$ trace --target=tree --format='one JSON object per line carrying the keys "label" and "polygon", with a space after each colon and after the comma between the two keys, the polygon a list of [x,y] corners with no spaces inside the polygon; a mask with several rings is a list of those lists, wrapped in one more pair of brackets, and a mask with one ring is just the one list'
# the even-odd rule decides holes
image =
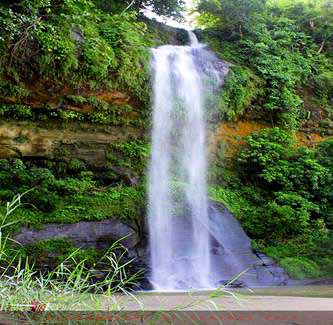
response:
{"label": "tree", "polygon": [[318,44],[318,54],[333,47],[333,2],[330,0],[302,1],[298,0],[299,1],[285,0],[283,1],[279,0],[272,3],[271,8],[272,11],[281,16],[286,16],[294,20],[301,29],[313,37],[314,41]]}
{"label": "tree", "polygon": [[115,12],[116,11],[122,11],[132,9],[138,10],[149,8],[158,15],[170,17],[171,16],[179,16],[182,9],[184,5],[184,1],[182,0],[122,0],[94,0],[95,4],[100,8],[104,10]]}
{"label": "tree", "polygon": [[202,14],[208,15],[210,17],[211,15],[219,17],[223,29],[238,33],[241,38],[243,37],[244,29],[245,26],[251,23],[255,16],[256,15],[263,12],[266,4],[266,0],[200,0],[197,7],[199,12]]}
{"label": "tree", "polygon": [[[113,13],[118,13],[132,9],[139,11],[143,9],[149,8],[158,15],[170,17],[171,16],[180,16],[181,12],[184,7],[184,0],[93,0],[92,2],[99,8],[105,11]],[[0,0],[0,5],[6,6],[10,6],[12,8],[16,8],[25,7],[29,5],[29,3],[34,6],[43,4],[41,3],[47,4],[47,1],[40,0],[36,1],[18,0]],[[61,4],[66,3],[66,0],[57,0],[52,2],[52,6]],[[82,1],[83,4],[87,1]],[[77,1],[78,3],[81,1]]]}

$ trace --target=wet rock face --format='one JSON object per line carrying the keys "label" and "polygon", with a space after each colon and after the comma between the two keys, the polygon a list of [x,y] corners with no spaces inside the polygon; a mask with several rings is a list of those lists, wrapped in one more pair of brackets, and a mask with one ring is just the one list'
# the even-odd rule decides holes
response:
{"label": "wet rock face", "polygon": [[[233,287],[261,287],[280,286],[297,284],[298,282],[289,278],[285,271],[274,262],[273,259],[259,252],[253,251],[251,244],[251,240],[244,231],[238,221],[224,206],[210,202],[209,211],[209,224],[202,226],[209,228],[211,239],[211,252],[213,273],[217,275],[214,279],[216,286],[221,285],[227,285]],[[149,251],[146,245],[133,252],[133,257],[136,257],[136,263],[139,263],[140,267],[146,271],[145,275],[139,284],[140,290],[148,290],[152,289],[151,285],[148,280],[149,268]],[[238,279],[229,284],[228,283],[240,274]],[[184,232],[184,241],[187,240]]]}
{"label": "wet rock face", "polygon": [[209,49],[206,45],[201,45],[197,48],[193,48],[192,53],[196,62],[197,66],[200,71],[203,78],[203,82],[205,90],[215,92],[220,92],[222,86],[224,85],[225,79],[229,72],[229,70],[232,64],[226,61],[220,59],[216,56],[214,52]]}
{"label": "wet rock face", "polygon": [[[214,204],[210,206],[210,222],[211,248],[213,259],[213,267],[217,269],[218,278],[215,279],[216,285],[226,284],[234,277],[244,272],[231,286],[238,287],[279,286],[295,283],[289,278],[283,269],[278,266],[271,258],[259,252],[254,252],[251,247],[251,241],[238,222],[226,208]],[[24,227],[13,239],[24,245],[34,244],[40,241],[50,239],[67,239],[73,242],[74,246],[82,248],[94,248],[98,250],[106,249],[119,239],[123,238],[122,243],[128,250],[128,259],[133,261],[132,266],[137,270],[145,270],[144,275],[138,284],[138,288],[142,290],[151,290],[151,285],[148,280],[149,268],[149,249],[147,243],[142,242],[137,231],[119,220],[114,219],[95,222],[80,222],[73,224],[44,224],[41,230],[35,230]]]}
{"label": "wet rock face", "polygon": [[252,287],[261,286],[277,286],[289,284],[290,279],[283,269],[276,264],[271,258],[259,252],[253,252],[251,245],[251,241],[242,228],[240,224],[232,214],[225,207],[211,203],[209,212],[210,220],[209,228],[211,233],[212,249],[214,253],[213,267],[217,269],[220,278],[215,281],[221,284],[228,283],[229,280],[240,274],[243,274],[231,285],[236,286]]}
{"label": "wet rock face", "polygon": [[121,242],[123,246],[130,250],[134,250],[140,240],[136,231],[122,222],[116,219],[111,219],[107,220],[94,222],[80,222],[73,224],[44,224],[41,230],[34,230],[23,227],[20,232],[13,239],[24,245],[36,243],[43,240],[52,239],[66,239],[71,240],[76,247],[85,248],[106,249],[112,245],[112,243],[122,238],[124,238]]}
{"label": "wet rock face", "polygon": [[189,43],[189,39],[187,30],[181,28],[177,28],[158,21],[155,18],[151,19],[143,15],[138,18],[145,23],[152,34],[154,34],[154,38],[155,46],[168,45],[172,44],[173,45],[186,45]]}

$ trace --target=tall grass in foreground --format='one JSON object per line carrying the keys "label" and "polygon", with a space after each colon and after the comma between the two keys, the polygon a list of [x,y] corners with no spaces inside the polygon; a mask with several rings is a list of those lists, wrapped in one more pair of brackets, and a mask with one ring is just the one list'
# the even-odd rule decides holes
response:
{"label": "tall grass in foreground", "polygon": [[[34,267],[27,258],[22,258],[13,248],[11,244],[19,244],[4,233],[5,228],[14,222],[6,222],[10,214],[21,205],[22,195],[17,195],[11,202],[7,203],[6,213],[0,217],[0,311],[97,311],[101,310],[108,311],[126,310],[126,304],[119,302],[117,293],[122,293],[138,304],[138,309],[143,311],[146,309],[140,298],[140,294],[134,294],[130,288],[134,288],[140,276],[140,272],[130,275],[125,271],[132,261],[124,259],[127,251],[121,244],[121,240],[114,243],[102,258],[95,263],[99,270],[86,267],[85,260],[77,259],[79,249],[75,251],[51,271],[41,271]],[[236,276],[225,285],[221,286],[203,298],[175,306],[174,311],[189,310],[195,310],[196,306],[205,305],[208,310],[219,310],[216,299],[226,295],[232,296],[236,301],[240,302],[239,297],[227,288],[232,284],[248,270]],[[163,313],[163,307],[161,304],[160,309],[161,315],[158,311],[153,317],[153,320],[158,320]],[[103,279],[98,278],[102,271]],[[192,297],[193,292],[187,294]]]}
{"label": "tall grass in foreground", "polygon": [[0,215],[0,311],[31,310],[92,310],[101,309],[101,303],[106,304],[108,309],[120,309],[113,299],[113,293],[120,292],[131,294],[129,288],[135,286],[140,272],[130,275],[126,271],[131,261],[124,259],[127,251],[121,244],[121,240],[114,243],[108,250],[104,256],[95,262],[95,268],[88,268],[84,260],[76,259],[80,249],[75,251],[51,271],[42,271],[35,268],[28,258],[23,258],[13,248],[13,244],[19,244],[4,233],[4,229],[15,222],[7,222],[9,215],[21,205],[21,199],[24,194],[18,194],[12,201],[7,203],[5,215]]}

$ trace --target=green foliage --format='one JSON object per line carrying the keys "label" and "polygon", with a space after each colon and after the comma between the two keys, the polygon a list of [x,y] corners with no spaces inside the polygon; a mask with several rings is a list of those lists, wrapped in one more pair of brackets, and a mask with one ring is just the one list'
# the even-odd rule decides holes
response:
{"label": "green foliage", "polygon": [[11,117],[18,120],[32,120],[34,115],[32,108],[28,106],[15,104],[0,104],[0,116],[4,118]]}
{"label": "green foliage", "polygon": [[[69,96],[64,99],[64,102],[70,106],[73,104],[83,107],[85,106],[92,107],[92,112],[84,113],[74,111],[64,110],[57,110],[53,113],[58,113],[56,117],[66,120],[77,120],[94,123],[95,124],[105,124],[118,126],[139,125],[142,120],[138,117],[134,122],[129,116],[133,111],[133,109],[129,104],[121,105],[117,105],[111,104],[96,97],[92,96],[85,97],[79,96]],[[55,117],[55,114],[52,115]]]}
{"label": "green foliage", "polygon": [[313,193],[313,196],[317,194],[321,187],[325,185],[329,171],[314,159],[314,153],[310,150],[301,148],[294,152],[294,156],[288,160],[281,160],[275,164],[270,166],[267,166],[261,175],[264,180],[271,184],[273,184],[277,187],[282,187],[286,190],[297,190],[297,192],[307,196],[307,193]]}
{"label": "green foliage", "polygon": [[169,17],[173,16],[178,18],[181,16],[180,13],[183,8],[184,4],[184,0],[162,0],[164,1],[156,0],[138,0],[134,1],[130,0],[92,0],[96,5],[103,10],[114,12],[123,12],[129,9],[135,9],[138,11],[142,9],[146,9],[147,7],[155,13],[159,15]]}
{"label": "green foliage", "polygon": [[240,42],[241,48],[241,52],[244,56],[244,60],[254,67],[256,73],[266,81],[267,91],[263,107],[272,114],[274,120],[278,120],[284,126],[296,129],[298,125],[298,121],[302,118],[301,107],[302,102],[296,93],[296,87],[305,82],[311,75],[312,70],[311,61],[311,49],[304,49],[304,45],[308,43],[308,37],[299,31],[292,21],[285,18],[280,18],[271,21],[271,25],[263,24],[255,26],[248,39],[245,39]]}
{"label": "green foliage", "polygon": [[161,1],[155,0],[140,0],[142,1],[137,1],[139,2],[141,6],[150,6],[153,10],[156,13],[160,15],[167,16],[175,16],[180,15],[180,10],[183,9],[184,4],[184,0],[165,0]]}
{"label": "green foliage", "polygon": [[75,256],[75,261],[71,261],[77,264],[84,262],[87,267],[91,267],[95,266],[97,261],[106,253],[102,251],[99,252],[92,248],[85,249],[74,247],[72,242],[70,240],[63,238],[55,238],[53,239],[43,240],[36,243],[27,245],[19,248],[19,253],[21,258],[29,257],[30,263],[34,263],[40,267],[43,267],[43,265],[38,265],[45,263],[53,265],[57,265],[68,258],[70,256],[74,254]]}
{"label": "green foliage", "polygon": [[148,86],[146,82],[148,78],[148,65],[149,53],[145,45],[146,44],[144,34],[146,27],[143,23],[134,22],[135,15],[131,14],[128,14],[128,20],[124,19],[124,15],[107,16],[99,27],[102,35],[111,46],[113,46],[118,62],[116,73],[117,75],[117,83],[121,86],[125,85],[127,87],[136,95],[143,99],[147,98]]}
{"label": "green foliage", "polygon": [[249,206],[249,205],[245,198],[239,195],[239,192],[231,189],[219,187],[211,187],[209,193],[210,193],[210,197],[213,201],[218,202],[226,206],[235,216],[240,217],[241,217],[242,214],[246,214],[246,211]]}
{"label": "green foliage", "polygon": [[274,201],[269,202],[266,208],[266,223],[265,228],[273,233],[277,240],[281,240],[294,237],[301,234],[309,228],[310,224],[311,212],[318,211],[318,207],[314,204],[296,193],[292,192],[276,192]]}
{"label": "green foliage", "polygon": [[[246,140],[246,145],[243,150],[239,153],[238,159],[240,172],[244,181],[249,180],[265,191],[274,191],[274,195],[267,193],[267,197],[276,199],[272,205],[270,202],[268,211],[272,214],[277,214],[281,216],[285,214],[290,216],[303,215],[304,220],[310,217],[322,217],[329,227],[332,223],[332,206],[331,202],[332,190],[332,170],[329,159],[326,158],[331,146],[331,141],[325,142],[319,145],[317,150],[312,150],[304,148],[295,148],[290,146],[291,142],[285,137],[286,143],[280,142],[278,138],[266,137],[271,133],[277,133],[277,129],[263,131],[250,136]],[[290,198],[294,196],[295,202],[286,205],[292,207],[289,212],[285,204],[281,204],[281,199]],[[298,205],[298,212],[294,209],[301,201],[301,206]],[[290,193],[294,193],[291,197]],[[296,199],[298,195],[300,199]]]}
{"label": "green foliage", "polygon": [[318,161],[315,157],[315,152],[309,149],[303,148],[296,149],[292,145],[292,137],[280,129],[276,128],[266,129],[258,133],[254,133],[246,138],[246,144],[239,154],[237,160],[238,160],[240,173],[243,174],[243,180],[248,179],[264,189],[270,189],[279,192],[293,192],[299,194],[304,198],[316,201],[323,197],[322,189],[326,187],[329,177],[329,170]]}
{"label": "green foliage", "polygon": [[0,43],[1,64],[0,73],[0,94],[9,95],[4,85],[10,83],[10,93],[21,95],[29,92],[30,83],[32,79],[41,83],[45,82],[45,86],[69,84],[73,89],[78,90],[84,87],[90,89],[119,88],[128,90],[144,101],[147,101],[147,82],[148,78],[147,63],[149,53],[145,36],[145,24],[137,22],[135,14],[128,12],[117,14],[106,13],[96,8],[91,0],[79,1],[75,0],[57,1],[34,1],[24,0],[17,6],[0,8],[0,30],[1,34]]}
{"label": "green foliage", "polygon": [[333,195],[333,140],[327,140],[320,143],[316,149],[316,158],[322,166],[328,169],[325,185],[321,187],[320,195],[318,198],[318,204],[320,208],[320,214],[325,220],[327,225],[331,228],[333,228],[333,203],[332,199]]}
{"label": "green foliage", "polygon": [[[98,99],[92,96],[90,97],[79,97],[83,99],[81,103],[76,102],[76,96],[70,96],[62,99],[66,106],[60,109],[58,107],[52,108],[45,107],[33,108],[30,106],[14,104],[0,104],[0,116],[4,119],[11,119],[27,121],[35,121],[37,122],[51,120],[65,122],[86,122],[94,124],[118,126],[127,126],[142,127],[147,125],[147,117],[144,109],[139,113],[134,110],[132,106],[126,104],[124,105],[114,105]],[[82,105],[83,108],[84,106],[91,107],[91,112],[78,111]],[[71,106],[72,105],[78,110],[74,110]]]}
{"label": "green foliage", "polygon": [[[333,99],[333,72],[331,71],[325,70],[315,78],[316,84],[316,90],[320,96],[327,99],[327,101],[332,101]],[[332,67],[328,68],[332,70]]]}
{"label": "green foliage", "polygon": [[329,168],[331,169],[329,170],[333,170],[333,139],[328,139],[320,143],[316,149],[318,160],[319,158],[320,163]]}
{"label": "green foliage", "polygon": [[267,254],[273,258],[278,262],[285,257],[305,257],[309,259],[317,261],[318,265],[322,265],[321,260],[325,259],[330,257],[332,253],[331,249],[333,244],[333,232],[327,230],[322,220],[319,220],[313,224],[313,228],[311,232],[305,233],[301,235],[273,246],[268,245],[267,247],[262,246],[262,240],[259,244],[257,248],[263,250]]}
{"label": "green foliage", "polygon": [[261,83],[259,78],[255,75],[248,69],[240,66],[231,67],[231,68],[227,77],[226,82],[222,90],[222,95],[219,102],[220,109],[224,117],[228,119],[233,119],[243,114],[245,110],[249,107],[251,103],[256,97],[260,93]]}
{"label": "green foliage", "polygon": [[[332,211],[332,178],[333,173],[332,152],[333,144],[332,140],[326,140],[312,149],[295,146],[293,135],[279,128],[271,128],[255,132],[245,138],[244,142],[235,158],[234,170],[221,179],[210,189],[211,199],[225,205],[240,221],[244,229],[251,238],[255,239],[255,248],[274,258],[293,277],[298,278],[328,276],[332,276],[333,269],[332,264]],[[231,167],[216,164],[215,168],[223,168],[227,170]]]}
{"label": "green foliage", "polygon": [[0,96],[3,97],[23,98],[27,97],[30,93],[30,91],[26,89],[23,83],[18,83],[14,84],[11,82],[6,80],[0,79]]}
{"label": "green foliage", "polygon": [[[284,7],[280,0],[265,5],[266,1],[256,0],[247,1],[211,0],[199,0],[197,8],[200,14],[198,19],[201,25],[209,27],[200,33],[205,41],[224,58],[244,67],[248,67],[262,83],[258,85],[261,91],[257,91],[257,96],[253,97],[253,84],[244,84],[244,78],[236,78],[232,75],[229,83],[230,93],[236,97],[245,107],[230,104],[235,107],[232,111],[236,116],[242,114],[245,109],[249,110],[274,125],[278,125],[286,129],[297,130],[309,114],[307,110],[312,108],[306,106],[299,94],[299,89],[305,87],[312,90],[318,97],[321,107],[332,107],[331,84],[332,59],[327,49],[333,43],[330,41],[332,33],[328,36],[327,32],[333,26],[332,21],[328,14],[332,9],[328,2],[322,0],[317,6],[308,2],[288,2],[288,6]],[[205,18],[209,19],[205,25]]]}
{"label": "green foliage", "polygon": [[84,172],[80,172],[77,178],[68,177],[63,179],[57,179],[51,170],[43,167],[31,166],[18,159],[11,159],[7,160],[3,159],[0,162],[1,171],[0,174],[0,181],[5,191],[0,198],[5,201],[10,199],[16,193],[21,193],[31,189],[35,189],[27,194],[26,197],[30,204],[42,211],[49,212],[60,202],[63,194],[70,194],[81,193],[93,189],[95,185],[91,178],[91,174]]}
{"label": "green foliage", "polygon": [[140,220],[145,208],[144,204],[145,200],[145,195],[143,189],[139,187],[134,187],[118,186],[116,187],[111,187],[102,192],[95,192],[87,194],[76,194],[68,197],[59,204],[54,211],[44,216],[44,222],[74,223],[80,221],[104,220],[110,218],[116,218],[131,221]]}
{"label": "green foliage", "polygon": [[[288,205],[292,205],[296,206],[300,203],[307,210],[318,212],[318,204],[329,195],[325,192],[330,183],[330,170],[316,158],[316,152],[312,150],[304,148],[296,148],[292,146],[292,137],[277,127],[272,129],[265,129],[260,132],[252,134],[245,139],[245,145],[238,155],[239,171],[243,177],[243,181],[250,181],[267,191],[274,191],[275,204],[270,206],[277,210],[277,204],[292,199]],[[308,205],[307,200],[313,202],[315,206]],[[297,195],[301,196],[299,199]]]}
{"label": "green foliage", "polygon": [[45,240],[41,241],[36,244],[32,245],[31,248],[32,250],[30,250],[28,250],[28,253],[33,253],[33,249],[36,253],[36,251],[39,251],[39,253],[43,251],[48,251],[46,252],[52,253],[63,254],[69,252],[69,250],[73,247],[71,241],[66,239],[56,238],[58,239],[53,239]]}
{"label": "green foliage", "polygon": [[274,11],[276,14],[290,17],[292,19],[301,27],[303,31],[310,35],[317,44],[319,50],[329,53],[332,48],[333,38],[332,39],[333,31],[333,6],[331,0],[323,0],[309,1],[299,0],[295,1],[287,0],[280,0],[278,1],[270,1],[269,6],[270,10]]}
{"label": "green foliage", "polygon": [[[253,0],[249,1],[243,0],[201,0],[198,4],[198,11],[205,16],[198,19],[202,26],[211,26],[213,21],[213,26],[218,23],[222,24],[224,29],[230,33],[230,37],[243,37],[243,28],[254,21],[256,14],[262,13],[265,7],[266,0]],[[204,18],[208,19],[206,22]]]}
{"label": "green foliage", "polygon": [[272,128],[270,129],[265,129],[259,132],[255,132],[253,133],[245,139],[246,144],[239,154],[237,160],[240,165],[239,168],[241,172],[243,171],[252,178],[259,175],[262,176],[267,166],[274,164],[283,158],[288,156],[288,151],[290,151],[293,141],[291,135],[279,128]]}
{"label": "green foliage", "polygon": [[[28,197],[24,200],[24,206],[13,213],[12,218],[17,222],[7,230],[11,231],[17,230],[20,226],[24,224],[38,229],[43,223],[75,223],[81,221],[96,221],[114,218],[122,219],[135,224],[140,221],[145,209],[145,197],[144,190],[139,187],[133,187],[119,186],[117,187],[111,187],[101,192],[86,193],[82,194],[62,195],[61,201],[55,193],[48,194],[48,209],[46,212],[42,204],[44,200],[40,199],[37,206],[31,206],[32,198]],[[38,195],[47,195],[44,191],[38,191]]]}
{"label": "green foliage", "polygon": [[27,245],[20,248],[20,255],[26,257],[28,256],[34,259],[45,254],[55,254],[58,256],[68,254],[73,248],[73,243],[69,240],[61,238],[55,238],[53,239],[43,240],[36,243]]}
{"label": "green foliage", "polygon": [[126,186],[120,183],[105,187],[105,181],[86,169],[85,165],[80,160],[72,160],[63,168],[60,163],[50,163],[39,166],[33,163],[24,162],[18,159],[1,159],[0,164],[0,182],[2,186],[0,193],[0,200],[5,203],[16,193],[20,193],[30,190],[24,197],[24,205],[10,216],[17,221],[7,230],[14,231],[24,224],[39,228],[44,223],[73,223],[83,220],[89,221],[96,220],[102,220],[115,217],[135,223],[140,220],[144,212],[145,190],[141,185],[133,186]]}
{"label": "green foliage", "polygon": [[147,28],[147,36],[151,41],[151,46],[154,47],[176,43],[180,45],[188,45],[189,41],[189,38],[187,30],[179,28],[172,27],[165,24],[156,20],[141,16],[140,19],[146,24]]}
{"label": "green foliage", "polygon": [[317,278],[321,275],[319,266],[314,262],[305,258],[290,258],[288,257],[281,260],[280,264],[285,270],[292,278],[301,280],[307,278]]}
{"label": "green foliage", "polygon": [[127,170],[128,173],[135,176],[142,176],[146,169],[147,165],[147,161],[149,157],[149,148],[146,142],[138,140],[134,140],[132,141],[122,142],[113,144],[107,158],[111,167],[118,169]]}

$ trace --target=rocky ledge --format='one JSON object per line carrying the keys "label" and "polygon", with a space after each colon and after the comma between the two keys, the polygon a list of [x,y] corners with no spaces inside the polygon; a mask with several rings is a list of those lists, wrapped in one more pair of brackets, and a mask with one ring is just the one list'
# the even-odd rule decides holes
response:
{"label": "rocky ledge", "polygon": [[[210,209],[210,227],[212,256],[214,256],[213,267],[219,270],[219,279],[215,279],[221,284],[227,284],[233,278],[239,274],[243,274],[235,281],[228,286],[245,287],[268,286],[280,286],[294,283],[283,270],[270,258],[259,252],[254,252],[251,247],[251,241],[242,228],[239,223],[227,209],[219,205],[211,204]],[[35,230],[24,227],[13,239],[24,245],[33,244],[43,240],[52,239],[66,239],[71,240],[74,246],[82,248],[94,248],[98,250],[108,248],[116,241],[122,239],[122,245],[128,249],[128,259],[134,259],[134,269],[144,269],[148,275],[149,269],[149,264],[148,260],[149,254],[148,247],[140,237],[135,229],[121,221],[114,218],[108,220],[93,222],[80,222],[73,224],[44,224],[41,230]],[[151,289],[146,277],[140,283],[141,289]],[[227,228],[227,232],[221,230]]]}
{"label": "rocky ledge", "polygon": [[105,249],[112,245],[115,241],[121,240],[122,245],[129,250],[134,250],[140,241],[136,231],[132,228],[124,223],[116,219],[107,220],[92,222],[80,222],[72,224],[44,224],[40,230],[36,230],[23,227],[18,234],[14,236],[14,240],[23,245],[35,243],[43,240],[56,239],[66,239],[71,241],[73,245],[79,248],[86,248]]}

